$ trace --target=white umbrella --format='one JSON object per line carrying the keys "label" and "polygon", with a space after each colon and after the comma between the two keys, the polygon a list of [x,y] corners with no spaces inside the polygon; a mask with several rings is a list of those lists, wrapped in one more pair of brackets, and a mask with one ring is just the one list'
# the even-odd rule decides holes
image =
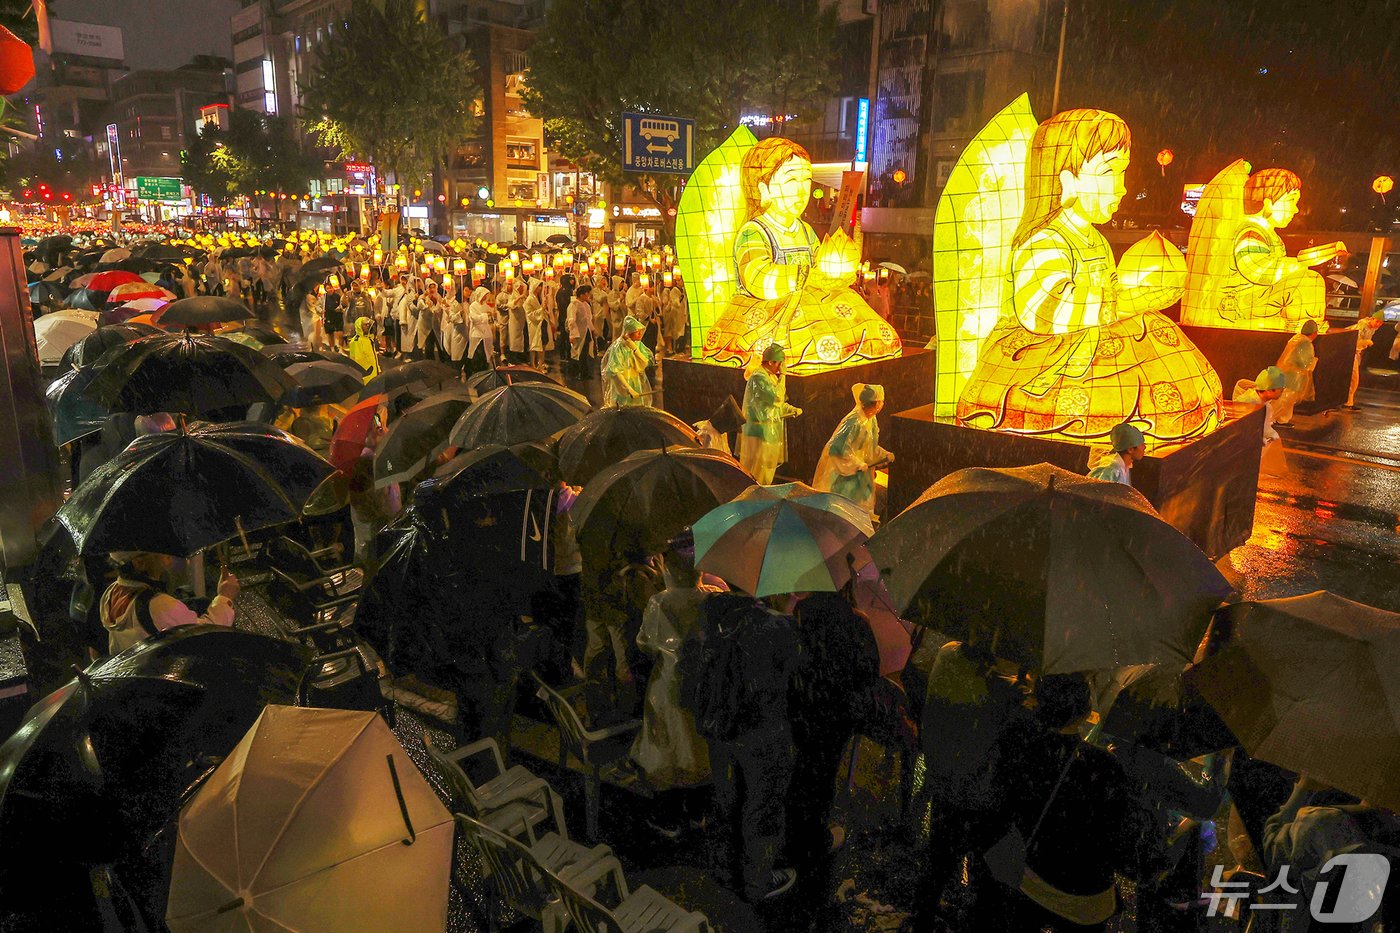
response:
{"label": "white umbrella", "polygon": [[907,273],[906,269],[902,266],[892,261],[884,261],[879,264],[879,267],[901,275],[906,275]]}
{"label": "white umbrella", "polygon": [[113,263],[125,260],[131,257],[130,251],[123,248],[116,248],[105,251],[100,258],[100,263]]}
{"label": "white umbrella", "polygon": [[1337,274],[1332,274],[1327,276],[1328,280],[1350,288],[1357,288],[1358,284],[1355,280],[1345,275]]}
{"label": "white umbrella", "polygon": [[68,348],[97,329],[99,316],[96,312],[73,309],[63,309],[35,318],[34,327],[38,353],[41,364],[57,364]]}
{"label": "white umbrella", "polygon": [[293,930],[392,930],[398,933],[439,933],[445,928],[454,826],[452,818],[377,712],[270,706],[181,812],[166,920],[173,933],[256,933]]}

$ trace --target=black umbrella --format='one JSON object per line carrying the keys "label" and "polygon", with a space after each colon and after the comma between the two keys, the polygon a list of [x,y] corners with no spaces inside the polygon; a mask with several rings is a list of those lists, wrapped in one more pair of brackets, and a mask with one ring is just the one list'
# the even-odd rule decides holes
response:
{"label": "black umbrella", "polygon": [[573,241],[571,238],[563,234],[554,234],[546,237],[545,242],[561,245],[572,245]]}
{"label": "black umbrella", "polygon": [[958,470],[933,485],[917,502],[881,527],[868,544],[901,616],[960,639],[977,641],[999,656],[1048,673],[1111,669],[1130,664],[1189,660],[1213,611],[1231,590],[1217,569],[1189,539],[1161,519],[1142,495],[1129,486],[1089,479],[1047,464],[1019,468]]}
{"label": "black umbrella", "polygon": [[164,307],[159,314],[159,321],[164,326],[191,326],[246,320],[254,317],[253,312],[243,303],[227,297],[205,295],[175,300]]}
{"label": "black umbrella", "polygon": [[310,659],[308,650],[288,642],[212,625],[189,625],[163,632],[97,665],[32,706],[18,731],[0,747],[0,838],[25,840],[24,846],[6,846],[0,857],[0,902],[17,914],[53,907],[52,877],[68,866],[91,866],[144,857],[160,860],[145,851],[153,835],[176,816],[188,792],[233,749],[267,703],[296,703],[299,683]]}
{"label": "black umbrella", "polygon": [[429,462],[449,446],[448,439],[453,428],[472,403],[466,387],[458,386],[418,402],[394,419],[377,446],[374,458],[374,469],[377,486],[410,479],[423,471]]}
{"label": "black umbrella", "polygon": [[[67,291],[62,285],[52,282],[39,281],[29,284],[28,289],[31,305],[56,305],[60,303]],[[97,310],[94,308],[85,308],[85,310]]]}
{"label": "black umbrella", "polygon": [[107,352],[116,347],[122,346],[147,335],[150,331],[129,324],[114,324],[100,327],[68,348],[64,353],[62,364],[65,368],[78,368],[92,366]]}
{"label": "black umbrella", "polygon": [[422,360],[408,363],[385,371],[366,384],[359,397],[360,402],[381,393],[391,397],[410,387],[416,387],[421,390],[414,394],[427,395],[429,389],[439,388],[457,380],[458,372],[455,368],[433,360]]}
{"label": "black umbrella", "polygon": [[1100,725],[1104,734],[1183,760],[1233,747],[1240,743],[1214,709],[1206,702],[1194,685],[1184,682],[1183,675],[1188,668],[1180,664],[1155,663],[1125,667],[1115,671],[1096,704],[1101,716]]}
{"label": "black umbrella", "polygon": [[286,372],[297,382],[297,387],[284,395],[280,400],[281,405],[294,407],[302,407],[340,402],[357,393],[363,386],[363,371],[353,364],[322,360],[288,365]]}
{"label": "black umbrella", "polygon": [[597,474],[635,452],[646,450],[662,450],[671,445],[700,446],[695,432],[686,424],[668,412],[647,406],[606,409],[592,413],[562,433],[557,444],[559,465],[565,480],[571,484],[585,485]]}
{"label": "black umbrella", "polygon": [[33,253],[36,258],[55,266],[58,255],[72,248],[73,242],[72,237],[67,235],[57,235],[42,238],[34,248]]}
{"label": "black umbrella", "polygon": [[449,438],[450,445],[465,449],[493,443],[508,445],[529,441],[542,440],[576,423],[591,411],[591,405],[583,395],[555,384],[531,382],[504,386],[482,396],[461,418]]}
{"label": "black umbrella", "polygon": [[321,361],[329,361],[339,363],[349,363],[354,365],[352,360],[347,356],[314,349],[306,344],[279,343],[281,344],[265,345],[260,351],[283,367],[288,367],[294,364]]}
{"label": "black umbrella", "polygon": [[264,345],[286,345],[288,340],[271,327],[260,323],[245,323],[242,328],[243,332],[251,336]]}
{"label": "black umbrella", "polygon": [[113,411],[144,413],[161,411],[200,414],[232,406],[275,401],[297,385],[276,363],[260,352],[222,337],[185,334],[150,336],[128,345],[115,353],[89,391],[93,398]]}
{"label": "black umbrella", "polygon": [[46,404],[49,410],[55,446],[61,446],[100,431],[109,413],[106,409],[86,396],[86,389],[101,371],[95,366],[70,370],[54,380],[46,390]]}
{"label": "black umbrella", "polygon": [[556,470],[547,451],[535,444],[526,443],[509,447],[489,445],[471,450],[457,456],[436,471],[439,493],[447,499],[472,498],[499,493],[527,490],[548,490],[554,487]]}
{"label": "black umbrella", "polygon": [[244,423],[230,425],[202,425],[175,432],[138,437],[130,446],[83,481],[56,514],[59,522],[67,529],[81,552],[144,551],[182,556],[189,555],[241,533],[296,519],[310,494],[334,469],[299,439],[265,424]]}
{"label": "black umbrella", "polygon": [[434,470],[434,477],[449,477],[457,474],[478,462],[478,452],[499,449],[508,451],[536,474],[547,479],[553,484],[561,479],[557,460],[552,452],[542,443],[534,442],[528,442],[514,445],[508,448],[492,445],[460,453]]}
{"label": "black umbrella", "polygon": [[70,293],[64,300],[66,306],[77,309],[99,311],[104,307],[108,296],[108,292],[90,290],[85,288],[80,288]]}
{"label": "black umbrella", "polygon": [[341,260],[328,256],[321,256],[305,262],[300,269],[298,283],[299,285],[310,281],[320,281],[330,274],[339,270],[342,266]]}
{"label": "black umbrella", "polygon": [[180,260],[197,252],[189,248],[163,243],[150,243],[138,248],[135,252],[143,258],[154,260]]}
{"label": "black umbrella", "polygon": [[481,395],[505,385],[528,382],[548,382],[558,384],[552,377],[535,369],[525,366],[508,365],[490,369],[474,374],[468,378],[467,385],[476,394]]}
{"label": "black umbrella", "polygon": [[642,556],[662,552],[671,538],[717,506],[734,498],[754,483],[754,479],[730,455],[708,448],[672,447],[665,450],[637,452],[592,478],[571,512],[581,546],[604,566],[617,555]]}

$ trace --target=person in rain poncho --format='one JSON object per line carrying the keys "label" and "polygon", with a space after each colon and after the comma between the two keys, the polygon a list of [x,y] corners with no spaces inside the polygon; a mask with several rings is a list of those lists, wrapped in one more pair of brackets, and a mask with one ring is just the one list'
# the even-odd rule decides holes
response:
{"label": "person in rain poncho", "polygon": [[684,646],[700,637],[699,605],[709,593],[717,590],[702,583],[694,567],[693,539],[673,542],[664,556],[663,571],[665,589],[649,599],[636,641],[639,648],[657,659],[647,687],[641,728],[631,747],[630,757],[646,775],[648,783],[659,789],[693,787],[710,781],[708,742],[697,734],[693,713],[681,705],[678,662]]}
{"label": "person in rain poncho", "polygon": [[542,372],[547,372],[547,367],[544,352],[551,341],[547,340],[548,326],[544,303],[541,299],[541,283],[539,279],[531,278],[528,283],[527,295],[523,305],[528,331],[529,362],[532,367]]}
{"label": "person in rain poncho", "polygon": [[417,319],[418,311],[417,304],[419,296],[420,280],[414,277],[404,281],[402,290],[396,302],[394,312],[398,325],[398,344],[397,349],[400,356],[411,356],[417,350]]}
{"label": "person in rain poncho", "polygon": [[1145,458],[1146,454],[1145,440],[1140,430],[1131,424],[1125,422],[1114,426],[1110,435],[1113,448],[1113,453],[1105,458],[1087,475],[1091,478],[1131,485],[1130,471],[1134,463]]}
{"label": "person in rain poncho", "polygon": [[1317,361],[1313,344],[1319,331],[1315,321],[1309,320],[1303,323],[1298,332],[1287,343],[1276,364],[1285,376],[1285,388],[1275,407],[1275,424],[1287,425],[1292,422],[1294,407],[1299,402],[1314,399],[1313,371]]}
{"label": "person in rain poncho", "polygon": [[203,615],[199,615],[178,599],[165,593],[175,558],[166,555],[142,552],[113,552],[109,557],[117,569],[117,578],[103,593],[99,606],[99,617],[108,634],[108,653],[115,654],[157,633],[178,626],[199,623],[232,626],[235,613],[233,601],[240,591],[239,579],[226,569],[221,573],[216,593]]}
{"label": "person in rain poncho", "polygon": [[472,292],[468,315],[468,324],[467,371],[475,373],[488,369],[495,365],[494,361],[495,313],[491,303],[492,297],[490,290],[484,286],[479,286]]}
{"label": "person in rain poncho", "polygon": [[602,365],[604,381],[604,405],[621,407],[649,405],[651,398],[651,387],[645,371],[654,357],[642,341],[645,326],[629,314],[624,322],[622,332],[605,353]]}
{"label": "person in rain poncho", "polygon": [[590,374],[596,340],[595,332],[593,328],[592,285],[585,282],[579,285],[573,295],[568,307],[567,324],[570,341],[570,354],[573,361],[575,375],[580,378],[587,378]]}
{"label": "person in rain poncho", "polygon": [[457,299],[454,289],[449,289],[446,293],[442,312],[441,327],[443,350],[452,364],[460,369],[465,367],[465,357],[468,341],[468,312]]}
{"label": "person in rain poncho", "polygon": [[1263,405],[1265,412],[1260,470],[1264,475],[1287,476],[1288,468],[1283,446],[1279,434],[1274,428],[1275,406],[1285,387],[1286,377],[1278,367],[1270,366],[1259,373],[1255,380],[1239,380],[1233,389],[1232,400],[1237,403]]}
{"label": "person in rain poncho", "polygon": [[786,353],[780,344],[770,344],[749,365],[746,371],[746,385],[742,407],[745,421],[740,438],[740,462],[762,486],[771,484],[778,465],[787,460],[785,418],[801,416],[802,410],[787,403],[785,381],[782,368]]}
{"label": "person in rain poncho", "polygon": [[1375,335],[1384,322],[1384,312],[1377,309],[1370,317],[1360,321],[1355,326],[1357,341],[1347,402],[1345,408],[1356,410],[1355,395],[1358,388],[1362,358],[1365,351],[1374,344]]}
{"label": "person in rain poncho", "polygon": [[682,344],[688,320],[688,311],[683,287],[678,283],[665,288],[662,301],[662,333],[668,355],[688,356],[687,349]]}
{"label": "person in rain poncho", "polygon": [[875,473],[878,468],[893,461],[893,454],[879,446],[879,427],[876,418],[884,403],[883,386],[857,383],[852,388],[856,404],[834,431],[823,450],[814,475],[813,485],[816,489],[841,494],[872,513],[875,505]]}
{"label": "person in rain poncho", "polygon": [[321,349],[325,341],[323,312],[319,288],[306,291],[299,307],[299,320],[303,341],[315,350]]}
{"label": "person in rain poncho", "polygon": [[504,338],[509,360],[513,363],[524,363],[528,359],[527,316],[525,305],[528,296],[529,286],[524,278],[516,279],[511,290],[511,299],[507,309],[507,323]]}
{"label": "person in rain poncho", "polygon": [[607,302],[610,324],[613,334],[622,334],[623,323],[628,312],[626,307],[624,281],[622,275],[612,275],[611,280],[611,287],[607,293]]}
{"label": "person in rain poncho", "polygon": [[347,351],[350,358],[366,373],[363,380],[367,383],[380,374],[381,370],[375,350],[374,338],[371,334],[372,324],[370,319],[361,317],[354,321],[354,333],[348,344]]}
{"label": "person in rain poncho", "polygon": [[612,326],[610,315],[610,308],[606,290],[609,277],[600,273],[593,277],[594,288],[592,304],[593,310],[593,327],[596,338],[600,343],[611,343],[623,334],[620,328]]}

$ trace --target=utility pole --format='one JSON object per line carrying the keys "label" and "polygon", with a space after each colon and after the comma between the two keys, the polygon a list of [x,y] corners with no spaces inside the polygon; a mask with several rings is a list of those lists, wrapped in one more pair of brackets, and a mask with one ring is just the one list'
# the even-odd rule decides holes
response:
{"label": "utility pole", "polygon": [[1059,112],[1059,103],[1067,26],[1069,0],[1063,0],[1057,59],[1051,109],[1051,116]]}

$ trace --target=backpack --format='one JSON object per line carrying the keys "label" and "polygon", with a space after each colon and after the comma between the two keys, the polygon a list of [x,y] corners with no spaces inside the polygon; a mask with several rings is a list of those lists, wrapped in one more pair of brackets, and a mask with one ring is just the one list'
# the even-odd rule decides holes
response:
{"label": "backpack", "polygon": [[716,628],[700,640],[686,643],[678,660],[681,703],[693,713],[698,734],[710,741],[730,741],[740,734],[741,711],[744,703],[744,657],[735,629]]}

